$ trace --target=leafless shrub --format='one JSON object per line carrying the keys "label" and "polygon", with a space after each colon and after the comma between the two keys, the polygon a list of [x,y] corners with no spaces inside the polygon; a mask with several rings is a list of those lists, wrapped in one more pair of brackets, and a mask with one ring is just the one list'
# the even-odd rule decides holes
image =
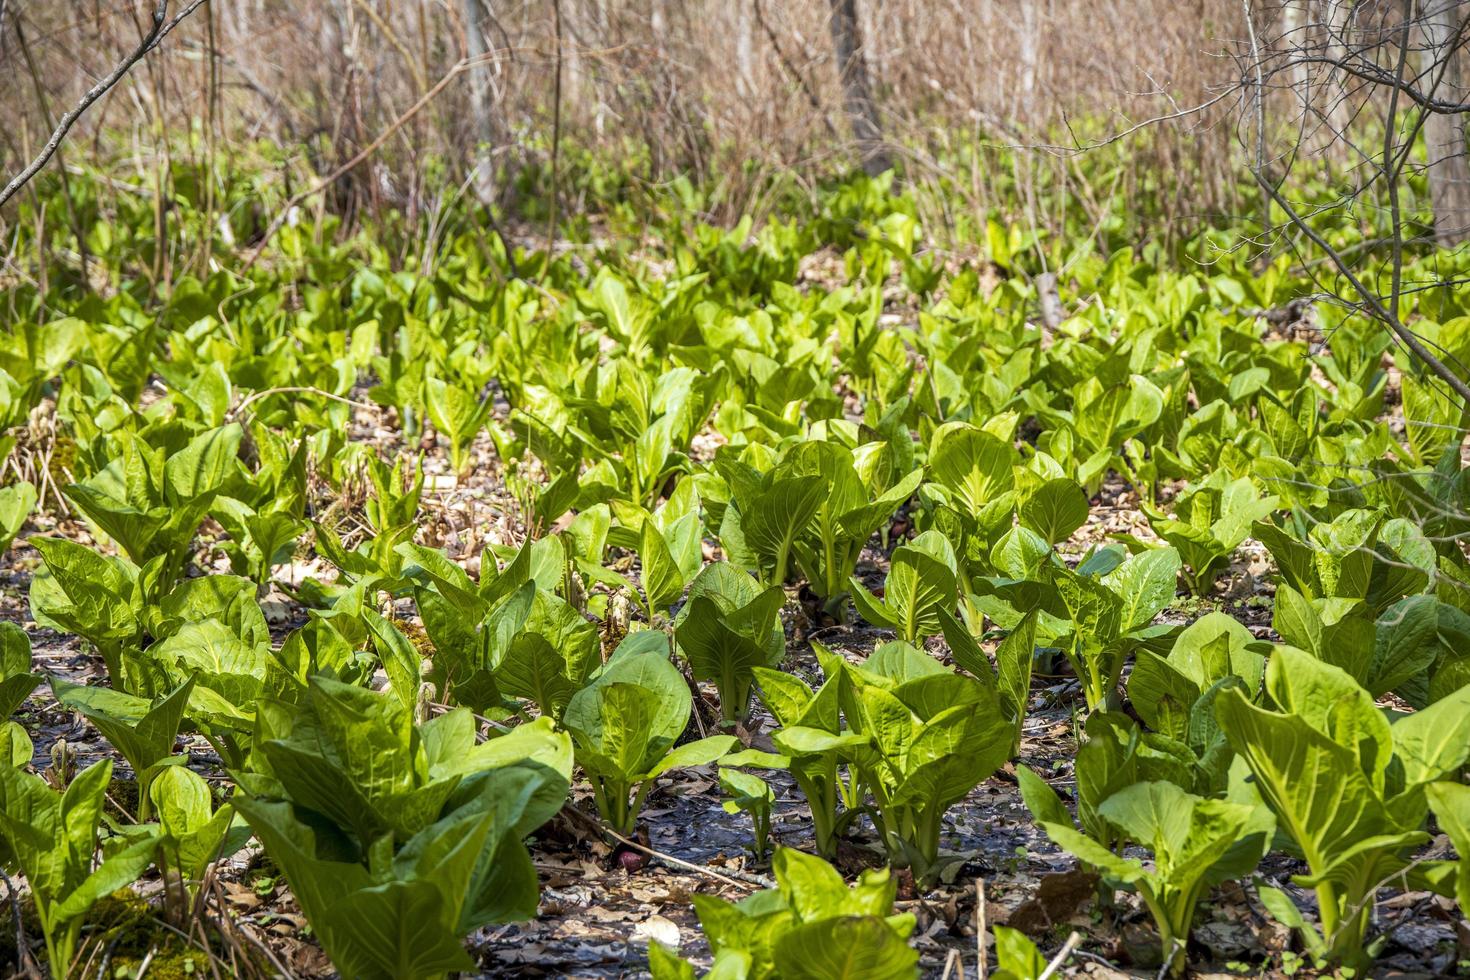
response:
{"label": "leafless shrub", "polygon": [[[1216,3],[1139,2],[1101,6],[1079,0],[858,0],[855,6],[880,127],[915,179],[942,179],[965,190],[974,208],[1007,207],[992,185],[1003,144],[1062,143],[1204,102],[1235,77],[1225,46],[1240,30],[1240,16]],[[642,148],[632,176],[652,185],[682,173],[717,189],[715,218],[760,212],[773,180],[805,184],[845,167],[861,155],[843,115],[843,93],[830,33],[831,0],[561,0],[562,129],[569,141],[616,152],[630,139]],[[212,7],[86,120],[93,155],[111,146],[113,173],[156,183],[160,133],[210,126],[237,148],[261,138],[288,150],[288,162],[320,174],[351,158],[471,49],[465,14],[482,0],[339,0],[297,5],[274,0],[235,0]],[[331,205],[341,213],[388,206],[418,215],[432,206],[425,161],[447,158],[467,176],[488,133],[494,160],[507,172],[548,159],[556,42],[553,0],[487,0],[484,43],[490,64],[484,76],[497,116],[493,131],[471,124],[473,85],[455,84],[377,154],[335,183]],[[52,104],[68,105],[137,38],[147,12],[141,0],[8,0],[0,56],[13,63],[15,24],[27,30]],[[1159,201],[1165,222],[1235,206],[1231,136],[1221,114],[1204,112],[1149,131],[1131,149],[1137,165],[1119,177],[1119,190]],[[0,71],[0,142],[9,171],[42,138],[42,109],[23,72]],[[1076,182],[1077,167],[1062,157],[1040,153],[1021,161],[1023,180]],[[1048,211],[1030,217],[1050,225],[1062,216]]]}

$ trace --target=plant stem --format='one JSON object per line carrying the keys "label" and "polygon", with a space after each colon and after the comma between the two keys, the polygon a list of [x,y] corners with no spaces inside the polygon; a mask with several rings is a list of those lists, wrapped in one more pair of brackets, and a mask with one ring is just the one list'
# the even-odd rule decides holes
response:
{"label": "plant stem", "polygon": [[790,542],[784,538],[778,551],[774,575],[771,584],[777,587],[784,587],[789,557]]}
{"label": "plant stem", "polygon": [[1337,934],[1339,926],[1340,906],[1336,890],[1332,883],[1324,881],[1316,886],[1315,891],[1318,901],[1322,935],[1334,949],[1338,948]]}
{"label": "plant stem", "polygon": [[717,690],[720,700],[722,721],[733,724],[744,714],[746,705],[738,703],[737,689],[738,685],[734,670],[734,664],[727,659],[721,664],[721,676],[717,684]]}
{"label": "plant stem", "polygon": [[835,542],[831,536],[832,532],[824,519],[823,528],[823,536],[825,591],[827,596],[835,595],[840,587],[837,577]]}

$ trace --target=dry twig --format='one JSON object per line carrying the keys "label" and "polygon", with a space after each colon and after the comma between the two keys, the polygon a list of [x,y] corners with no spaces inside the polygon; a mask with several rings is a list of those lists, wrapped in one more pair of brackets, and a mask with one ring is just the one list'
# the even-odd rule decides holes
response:
{"label": "dry twig", "polygon": [[135,49],[114,67],[112,71],[92,87],[73,108],[63,115],[41,152],[0,191],[0,206],[4,205],[50,161],[75,123],[88,109],[114,86],[176,27],[207,0],[193,0],[171,20],[167,16],[168,0],[158,0],[152,15],[151,27]]}

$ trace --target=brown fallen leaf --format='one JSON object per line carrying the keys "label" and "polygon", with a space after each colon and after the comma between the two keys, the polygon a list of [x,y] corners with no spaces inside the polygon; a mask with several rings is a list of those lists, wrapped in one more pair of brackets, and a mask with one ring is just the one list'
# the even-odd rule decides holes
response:
{"label": "brown fallen leaf", "polygon": [[240,883],[232,881],[223,881],[221,883],[227,898],[231,905],[244,909],[253,909],[261,905],[261,900],[254,889]]}
{"label": "brown fallen leaf", "polygon": [[680,931],[678,925],[666,917],[659,915],[653,915],[635,925],[630,937],[633,942],[646,944],[652,941],[656,941],[670,948],[678,949],[680,944]]}
{"label": "brown fallen leaf", "polygon": [[1124,959],[1133,966],[1151,970],[1162,963],[1163,957],[1160,936],[1152,923],[1136,922],[1124,924],[1118,942]]}
{"label": "brown fallen leaf", "polygon": [[1068,871],[1048,874],[1041,877],[1035,895],[1016,908],[1008,918],[1008,924],[1030,935],[1040,935],[1058,923],[1064,922],[1093,897],[1099,875],[1086,869],[1076,868]]}

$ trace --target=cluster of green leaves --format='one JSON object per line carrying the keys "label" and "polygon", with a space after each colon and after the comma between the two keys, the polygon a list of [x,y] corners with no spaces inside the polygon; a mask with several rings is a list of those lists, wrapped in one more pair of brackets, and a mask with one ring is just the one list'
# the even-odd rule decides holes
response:
{"label": "cluster of green leaves", "polygon": [[[110,885],[156,864],[181,898],[249,827],[281,867],[343,974],[428,976],[464,967],[466,931],[534,911],[523,838],[560,806],[578,766],[609,826],[628,835],[661,775],[717,762],[730,808],[750,814],[757,854],[768,851],[774,793],[757,771],[788,770],[810,805],[819,854],[870,827],[889,859],[927,885],[944,871],[944,812],[1020,750],[1035,656],[1068,665],[1085,700],[1074,811],[1023,770],[1027,801],[1051,836],[1150,907],[1171,966],[1182,967],[1194,907],[1213,881],[1246,875],[1272,841],[1306,861],[1320,910],[1317,926],[1275,891],[1261,894],[1320,958],[1362,968],[1376,947],[1364,912],[1385,876],[1407,874],[1433,818],[1467,854],[1463,759],[1447,740],[1470,680],[1469,486],[1459,452],[1461,408],[1400,354],[1398,420],[1387,416],[1389,337],[1362,317],[1319,308],[1323,346],[1272,333],[1256,313],[1313,292],[1283,256],[1262,270],[1207,231],[1176,246],[1130,246],[1112,225],[1054,241],[992,219],[960,222],[997,270],[947,266],[927,244],[912,194],[860,178],[822,191],[799,219],[716,228],[690,218],[701,193],[683,181],[666,219],[613,207],[614,227],[638,230],[636,251],[616,238],[597,248],[595,274],[574,254],[511,253],[498,238],[450,233],[423,262],[402,266],[378,228],[340,240],[330,227],[288,226],[248,265],[218,239],[221,267],[151,295],[135,264],[148,238],[88,215],[90,256],[113,288],[96,295],[52,248],[48,274],[3,288],[12,323],[0,336],[0,421],[8,431],[53,398],[55,465],[35,482],[84,519],[96,547],[62,535],[31,537],[40,560],[29,594],[35,622],[82,638],[107,664],[107,686],[50,685],[113,744],[138,781],[137,828],[99,842],[85,815],[100,775],[86,774],[44,806],[25,727],[6,721],[5,864],[36,868],[46,811],[82,813],[64,884],[36,886],[54,966],[71,960],[91,875]],[[877,878],[840,895],[830,872],[784,850],[775,857],[781,888],[738,912],[700,909],[731,975],[816,975],[832,965],[791,949],[844,950],[864,935],[896,976],[912,967]],[[515,500],[525,542],[452,557],[427,512],[428,494],[476,480],[493,468]],[[1275,561],[1274,647],[1222,614],[1180,627],[1158,622],[1183,586],[1208,600],[1252,537]],[[859,664],[820,647],[816,688],[783,669],[790,618],[861,619],[894,635]],[[1470,363],[1470,293],[1448,285],[1407,296],[1401,314],[1452,363]],[[364,396],[394,418],[405,446],[435,439],[448,465],[399,452],[391,464],[354,432]],[[0,628],[0,703],[13,713],[39,682],[20,631]],[[227,800],[203,787],[177,737],[207,738],[237,788]],[[0,545],[15,540],[37,501],[33,485],[0,488]],[[1032,272],[1059,269],[1065,320],[1041,330]],[[305,622],[273,639],[259,600],[275,589],[300,604]],[[756,698],[775,720],[774,753],[739,750]],[[1465,877],[1451,861],[1413,869],[1429,888],[1465,896]],[[692,737],[698,684],[713,687],[721,735]],[[1465,258],[1411,255],[1407,272],[1446,281]],[[1138,501],[1149,526],[1109,523],[1092,501]],[[840,282],[813,282],[801,259],[837,249]],[[201,237],[221,238],[181,192],[175,220]],[[1012,974],[1034,972],[1035,951],[1007,938]],[[513,730],[481,743],[470,712]],[[1373,704],[1390,693],[1417,711],[1399,718]]]}
{"label": "cluster of green leaves", "polygon": [[[715,957],[707,977],[734,980],[759,980],[778,977],[787,980],[823,980],[834,977],[879,977],[892,980],[918,976],[917,953],[906,943],[916,924],[912,913],[893,913],[897,883],[887,871],[868,871],[850,888],[832,866],[818,858],[784,847],[777,851],[772,864],[778,886],[733,903],[704,894],[693,897],[696,910]],[[693,966],[656,942],[650,948],[650,963],[655,980],[693,980],[696,974]]]}
{"label": "cluster of green leaves", "polygon": [[626,638],[612,657],[569,702],[563,721],[576,743],[578,762],[592,783],[599,811],[617,831],[632,833],[644,799],[658,776],[672,769],[709,764],[729,752],[738,742],[732,735],[713,736],[675,746],[690,720],[691,696],[685,680],[669,660],[665,636],[655,632],[641,632]]}
{"label": "cluster of green leaves", "polygon": [[800,679],[766,669],[759,674],[763,700],[782,726],[772,737],[812,809],[819,853],[834,855],[839,833],[859,814],[868,813],[893,864],[911,869],[920,883],[933,883],[948,863],[940,848],[944,813],[1009,758],[1014,740],[1014,725],[1001,708],[1001,696],[988,670],[981,679],[956,672],[915,647],[898,641],[882,645],[863,664],[851,665],[840,655],[817,648],[827,679],[815,693]]}
{"label": "cluster of green leaves", "polygon": [[236,775],[241,791],[234,803],[288,879],[298,902],[334,963],[346,975],[369,977],[430,977],[473,967],[460,940],[483,925],[533,916],[539,898],[536,874],[522,840],[559,810],[568,790],[572,765],[571,742],[545,719],[479,744],[470,712],[462,707],[418,726],[398,699],[316,677],[303,703],[261,702],[249,771]]}
{"label": "cluster of green leaves", "polygon": [[1316,890],[1321,928],[1310,926],[1283,891],[1261,888],[1261,899],[1279,920],[1298,929],[1312,954],[1359,969],[1365,967],[1384,938],[1368,936],[1375,896],[1384,883],[1410,866],[1414,848],[1427,842],[1428,789],[1447,779],[1449,789],[1437,789],[1444,811],[1453,818],[1454,780],[1470,753],[1470,687],[1465,687],[1425,709],[1391,719],[1347,672],[1289,646],[1274,653],[1265,676],[1275,711],[1248,703],[1238,690],[1223,693],[1216,712],[1231,744],[1249,767],[1260,795],[1275,813],[1278,826],[1300,852],[1310,871],[1296,882]]}

